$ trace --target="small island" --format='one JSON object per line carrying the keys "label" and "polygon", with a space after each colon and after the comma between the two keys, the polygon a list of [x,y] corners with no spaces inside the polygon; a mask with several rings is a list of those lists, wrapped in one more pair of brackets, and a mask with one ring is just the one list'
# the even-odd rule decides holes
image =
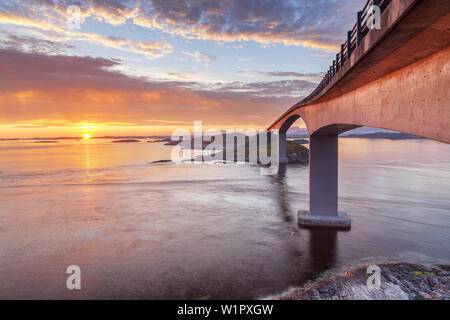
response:
{"label": "small island", "polygon": [[305,139],[296,139],[294,140],[290,140],[293,142],[299,144],[309,144],[309,140]]}
{"label": "small island", "polygon": [[150,162],[148,163],[153,164],[167,163],[171,163],[173,161],[171,160],[159,160]]}
{"label": "small island", "polygon": [[113,143],[132,143],[141,142],[140,140],[134,139],[125,139],[121,140],[115,140],[111,142]]}
{"label": "small island", "polygon": [[59,143],[59,141],[51,140],[39,140],[37,141],[32,142],[34,143]]}
{"label": "small island", "polygon": [[[304,140],[298,141],[293,141],[287,141],[286,148],[287,146],[287,156],[289,164],[309,164],[309,149],[300,143],[308,142],[308,140]],[[228,159],[227,154],[233,154],[234,161],[237,161],[237,147],[235,142],[234,146],[226,147],[222,150],[216,150],[217,159]],[[182,145],[187,146],[192,150],[197,148],[197,145],[202,147],[202,150],[204,150],[213,142],[209,141],[200,141],[196,144],[192,138]],[[249,162],[250,146],[248,139],[245,144],[245,161]],[[170,145],[172,146],[177,145],[181,142],[177,141],[171,141],[164,144],[166,145]],[[268,155],[271,156],[271,144],[269,140],[266,147],[263,147],[268,149]],[[256,150],[251,151],[257,154],[259,153]],[[226,142],[226,138],[223,138],[222,141]],[[257,163],[260,163],[259,158]],[[200,157],[198,160],[201,161]]]}
{"label": "small island", "polygon": [[345,134],[338,136],[341,138],[355,138],[376,139],[400,140],[421,139],[426,139],[424,138],[399,132],[377,132],[373,133],[355,133]]}
{"label": "small island", "polygon": [[[287,149],[288,164],[309,164],[309,149],[301,144],[307,144],[310,142],[306,139],[297,139],[292,141],[288,140],[286,145]],[[222,159],[227,159],[227,153],[231,153],[234,154],[234,161],[237,161],[237,148],[236,144],[227,148],[226,143],[227,140],[225,134],[221,137],[224,144],[223,150],[216,150],[217,158]],[[205,150],[216,138],[212,137],[211,141],[206,141],[202,140],[197,142],[192,138],[182,143],[182,146],[192,150],[198,148]],[[163,143],[168,146],[175,146],[181,143],[182,141],[171,140],[170,138],[162,138],[164,139],[151,140],[145,141],[148,143]],[[245,145],[245,161],[249,161],[250,147],[248,136]],[[268,150],[269,157],[271,153],[271,144],[269,140],[266,147]],[[158,160],[151,163],[159,163],[170,162],[169,160]],[[139,142],[134,140],[122,140],[120,141],[112,141],[115,142]],[[257,163],[260,163],[259,158]],[[255,150],[251,151],[255,153]]]}
{"label": "small island", "polygon": [[149,140],[145,141],[148,143],[156,143],[169,142],[172,140],[169,138],[165,138],[161,139]]}

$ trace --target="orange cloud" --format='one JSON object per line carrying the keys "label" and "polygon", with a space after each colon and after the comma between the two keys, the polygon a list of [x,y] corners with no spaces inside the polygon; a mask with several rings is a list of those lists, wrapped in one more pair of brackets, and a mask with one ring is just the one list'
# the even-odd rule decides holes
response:
{"label": "orange cloud", "polygon": [[299,80],[245,83],[238,82],[207,85],[193,82],[160,81],[131,77],[110,68],[118,65],[118,61],[100,58],[67,56],[61,55],[46,55],[41,53],[21,52],[11,49],[0,49],[0,72],[4,75],[0,79],[0,125],[14,124],[48,126],[79,126],[83,124],[103,124],[107,126],[151,126],[160,125],[173,128],[191,123],[196,120],[203,120],[205,125],[218,126],[251,126],[265,127],[276,115],[306,94],[317,85],[313,82]]}
{"label": "orange cloud", "polygon": [[[174,47],[170,44],[159,41],[138,41],[126,38],[108,36],[104,36],[100,34],[89,32],[82,32],[74,30],[70,30],[67,26],[66,21],[66,17],[60,15],[57,11],[53,12],[49,12],[36,9],[31,9],[25,6],[24,9],[30,15],[26,15],[16,12],[5,12],[0,10],[0,24],[4,24],[27,27],[35,29],[32,33],[38,34],[41,38],[54,41],[63,42],[84,41],[103,46],[133,53],[141,54],[151,59],[161,57],[172,52]],[[111,18],[105,21],[112,23],[113,19]],[[90,17],[90,14],[85,15]]]}

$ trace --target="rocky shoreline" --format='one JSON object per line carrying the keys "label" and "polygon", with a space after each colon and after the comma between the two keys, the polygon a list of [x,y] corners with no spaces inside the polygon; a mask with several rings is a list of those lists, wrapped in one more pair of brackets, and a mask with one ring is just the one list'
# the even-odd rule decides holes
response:
{"label": "rocky shoreline", "polygon": [[301,144],[295,141],[287,141],[287,153],[288,163],[291,164],[308,164],[309,162],[309,149]]}
{"label": "rocky shoreline", "polygon": [[[406,262],[386,262],[372,263],[367,262],[351,268],[344,268],[325,273],[313,282],[308,283],[302,287],[291,289],[284,293],[270,298],[277,300],[421,300],[425,299],[430,300],[450,300],[450,264],[444,264],[416,263]],[[371,275],[367,273],[367,267],[375,263],[381,270],[381,285],[380,289],[369,289],[367,286],[367,279]]]}
{"label": "rocky shoreline", "polygon": [[[298,140],[299,141],[287,141],[287,146],[286,144],[288,163],[291,164],[300,164],[304,165],[309,163],[309,149],[302,145],[306,142]],[[225,145],[223,150],[217,150],[217,159],[227,159],[227,153],[231,153],[234,161],[237,161],[237,147],[226,148]],[[159,139],[161,140],[146,141],[150,143],[164,142],[164,145],[171,146],[177,145],[181,142],[177,141],[172,141],[169,139]],[[247,141],[245,145],[244,155],[245,153],[245,161],[249,161],[250,147]],[[202,141],[200,144],[203,150],[212,142],[207,141]],[[192,140],[186,143],[190,145],[190,149],[194,150],[195,148],[194,141]],[[158,161],[153,161],[152,164],[157,163],[167,163],[172,161],[166,160],[160,160]],[[266,147],[269,151],[269,155],[271,146],[270,141]],[[132,142],[130,141],[112,141],[115,142]],[[251,150],[254,152],[257,154],[257,150]],[[259,159],[258,157],[257,162],[260,163]],[[202,161],[199,157],[198,161]],[[191,159],[192,162],[194,159]]]}

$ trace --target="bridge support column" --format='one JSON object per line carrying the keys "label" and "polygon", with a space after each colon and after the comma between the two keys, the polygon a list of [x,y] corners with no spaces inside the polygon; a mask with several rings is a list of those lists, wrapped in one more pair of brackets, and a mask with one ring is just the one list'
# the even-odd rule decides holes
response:
{"label": "bridge support column", "polygon": [[282,164],[286,164],[288,163],[287,152],[287,141],[286,132],[283,132],[279,131],[278,136],[279,142],[278,140],[279,152],[279,163]]}
{"label": "bridge support column", "polygon": [[300,226],[311,227],[332,227],[346,229],[350,229],[350,220],[346,214],[338,211],[338,135],[311,135],[310,140],[310,159],[309,168],[310,172],[309,181],[309,199],[310,211],[298,211],[298,221]]}

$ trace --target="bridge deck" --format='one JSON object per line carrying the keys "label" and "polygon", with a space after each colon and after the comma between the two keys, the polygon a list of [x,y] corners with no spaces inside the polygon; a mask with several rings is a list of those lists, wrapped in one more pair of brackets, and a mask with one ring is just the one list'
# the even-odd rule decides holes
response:
{"label": "bridge deck", "polygon": [[316,91],[314,96],[310,96],[294,105],[275,121],[267,130],[279,129],[293,111],[303,107],[317,104],[340,96],[346,93],[368,84],[376,80],[448,47],[450,43],[450,34],[449,30],[450,20],[450,0],[403,0],[401,1],[392,1],[381,16],[381,30],[371,29],[362,40],[360,45],[355,48],[350,58],[345,61],[331,81],[318,92]]}

